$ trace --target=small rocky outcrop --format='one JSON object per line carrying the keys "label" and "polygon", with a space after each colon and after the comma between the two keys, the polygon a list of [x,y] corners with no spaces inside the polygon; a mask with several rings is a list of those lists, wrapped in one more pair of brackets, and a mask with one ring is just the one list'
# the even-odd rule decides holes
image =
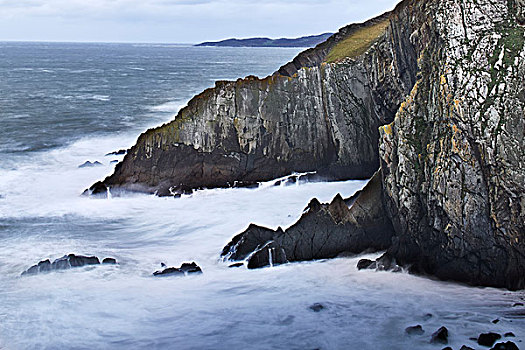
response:
{"label": "small rocky outcrop", "polygon": [[255,225],[250,225],[247,230],[236,236],[223,250],[222,254],[223,258],[235,261],[248,259],[248,267],[253,268],[269,266],[271,257],[273,265],[288,262],[332,258],[344,252],[359,253],[367,249],[376,250],[383,250],[390,245],[393,230],[389,220],[382,213],[383,207],[380,177],[376,175],[361,192],[360,198],[355,201],[350,208],[340,195],[336,196],[330,204],[322,204],[314,198],[309,204],[300,220],[285,231],[280,228],[273,230]]}
{"label": "small rocky outcrop", "polygon": [[116,155],[124,155],[126,154],[128,150],[124,149],[122,149],[117,151],[111,152],[106,154],[105,156]]}
{"label": "small rocky outcrop", "polygon": [[190,263],[183,263],[179,268],[173,267],[168,267],[167,268],[165,264],[161,264],[162,270],[156,271],[153,274],[153,276],[186,276],[192,274],[202,274],[202,269],[194,262]]}
{"label": "small rocky outcrop", "polygon": [[486,333],[480,334],[476,342],[480,345],[489,347],[493,345],[497,340],[501,339],[501,335],[496,333],[488,332],[490,333]]}
{"label": "small rocky outcrop", "polygon": [[78,168],[85,168],[101,166],[104,165],[98,161],[93,162],[89,161],[86,161],[86,162],[78,166]]}
{"label": "small rocky outcrop", "polygon": [[431,339],[431,343],[447,344],[448,342],[448,334],[449,336],[448,330],[446,327],[442,326],[437,331],[433,333]]}
{"label": "small rocky outcrop", "polygon": [[[48,259],[41,261],[37,264],[31,267],[27,270],[22,273],[22,276],[27,275],[33,275],[45,272],[70,269],[71,268],[86,266],[91,265],[100,265],[100,260],[95,256],[86,256],[70,254],[57,259],[52,262]],[[103,260],[103,264],[117,264],[116,259],[112,258],[106,258]]]}
{"label": "small rocky outcrop", "polygon": [[314,312],[319,312],[325,309],[325,306],[323,304],[319,303],[312,304],[314,305],[309,306],[309,309]]}
{"label": "small rocky outcrop", "polygon": [[498,343],[492,348],[489,350],[519,350],[518,346],[514,343],[511,341],[506,341],[508,342],[504,342]]}

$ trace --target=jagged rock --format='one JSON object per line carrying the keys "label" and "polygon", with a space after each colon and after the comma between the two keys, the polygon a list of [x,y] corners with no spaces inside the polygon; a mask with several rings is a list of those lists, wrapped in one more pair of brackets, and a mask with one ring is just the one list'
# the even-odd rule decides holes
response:
{"label": "jagged rock", "polygon": [[[380,179],[377,175],[365,186],[359,199],[349,208],[340,195],[336,196],[330,204],[322,204],[314,198],[309,204],[300,220],[285,231],[280,228],[273,230],[251,224],[246,231],[234,237],[230,243],[223,249],[222,256],[231,260],[242,260],[271,242],[273,248],[282,248],[282,255],[280,249],[276,249],[283,261],[301,261],[336,257],[343,252],[360,253],[367,249],[376,250],[383,250],[390,245],[392,234],[392,228],[387,218],[383,215],[382,196]],[[268,253],[263,249],[251,258],[257,259],[257,263],[253,262],[251,266],[258,267],[268,265]]]}
{"label": "jagged rock", "polygon": [[183,263],[180,268],[180,270],[187,274],[198,274],[202,273],[202,271],[200,267],[194,262],[190,263]]}
{"label": "jagged rock", "polygon": [[503,335],[506,337],[515,337],[515,334],[511,332],[508,332]]}
{"label": "jagged rock", "polygon": [[431,339],[431,343],[436,343],[447,344],[448,342],[448,332],[447,328],[442,326],[437,331],[433,333]]}
{"label": "jagged rock", "polygon": [[160,277],[169,276],[183,276],[191,274],[202,274],[202,269],[194,262],[191,263],[183,263],[179,268],[171,267],[164,268],[166,266],[163,262],[161,265],[164,269],[163,270],[155,271],[152,276],[162,276]]}
{"label": "jagged rock", "polygon": [[[52,264],[49,259],[44,260],[24,271],[21,275],[32,275],[44,272],[69,269],[75,267],[80,267],[90,265],[96,265],[100,264],[100,260],[94,256],[89,257],[80,255],[70,254],[54,260]],[[112,258],[105,258],[110,259],[116,262],[116,260]]]}
{"label": "jagged rock", "polygon": [[425,333],[421,325],[417,325],[415,326],[411,326],[406,328],[405,331],[408,335],[421,335]]}
{"label": "jagged rock", "polygon": [[113,265],[117,264],[117,263],[116,259],[112,258],[105,258],[102,260],[102,264],[113,264]]}
{"label": "jagged rock", "polygon": [[493,322],[491,323],[495,324],[499,323],[500,320],[499,319],[495,319],[491,321]]}
{"label": "jagged rock", "polygon": [[496,333],[488,332],[490,333],[484,333],[479,335],[477,341],[479,345],[487,346],[488,347],[493,345],[496,341],[497,340],[501,338],[501,335]]}
{"label": "jagged rock", "polygon": [[367,259],[362,259],[358,261],[357,268],[359,270],[372,268],[374,269],[376,268],[375,261],[374,261]]}
{"label": "jagged rock", "polygon": [[462,350],[476,350],[472,348],[465,345],[464,345],[459,349]]}
{"label": "jagged rock", "polygon": [[102,166],[102,163],[101,163],[97,161],[93,162],[87,161],[86,162],[78,166],[80,168],[94,167],[98,166]]}
{"label": "jagged rock", "polygon": [[247,265],[248,269],[252,269],[283,264],[288,262],[284,249],[279,245],[272,241],[266,244],[262,247],[257,250],[249,257]]}
{"label": "jagged rock", "polygon": [[116,155],[124,155],[128,152],[127,151],[126,149],[122,149],[117,151],[111,152],[106,154],[105,156]]}
{"label": "jagged rock", "polygon": [[323,310],[326,307],[320,303],[316,303],[314,304],[310,306],[309,305],[309,309],[315,312],[319,312]]}
{"label": "jagged rock", "polygon": [[82,195],[85,196],[95,195],[100,198],[107,198],[108,196],[108,189],[104,183],[100,181],[98,182],[97,182],[88,189],[85,190]]}
{"label": "jagged rock", "polygon": [[510,341],[506,341],[508,342],[502,343],[504,342],[496,344],[491,350],[519,350],[518,346],[514,343]]}

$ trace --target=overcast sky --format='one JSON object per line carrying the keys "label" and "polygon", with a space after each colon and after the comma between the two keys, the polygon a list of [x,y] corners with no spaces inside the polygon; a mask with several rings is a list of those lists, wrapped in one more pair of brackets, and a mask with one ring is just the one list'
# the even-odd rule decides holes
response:
{"label": "overcast sky", "polygon": [[391,9],[400,0],[193,0],[0,0],[0,40],[37,41],[75,41],[191,43],[235,37],[241,38],[257,36],[276,37],[295,37],[334,31],[348,23],[362,21]]}

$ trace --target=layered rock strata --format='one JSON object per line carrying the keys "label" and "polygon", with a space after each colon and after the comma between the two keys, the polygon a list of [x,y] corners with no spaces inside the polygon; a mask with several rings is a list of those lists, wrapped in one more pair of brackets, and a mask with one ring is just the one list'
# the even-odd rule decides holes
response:
{"label": "layered rock strata", "polygon": [[[305,51],[273,75],[263,79],[252,76],[234,81],[218,81],[215,86],[192,99],[171,122],[142,134],[112,175],[91,187],[87,194],[106,194],[108,186],[114,195],[121,190],[138,191],[168,195],[194,188],[240,186],[268,180],[297,172],[315,171],[323,179],[358,179],[371,177],[379,166],[378,141],[378,126],[391,122],[400,104],[414,84],[416,73],[416,54],[408,38],[412,29],[404,24],[388,26],[392,14],[388,13],[365,23],[346,27],[316,48]],[[331,52],[338,52],[341,56],[330,57],[336,62],[327,63],[326,59]],[[358,45],[359,51],[352,50],[347,45]]]}

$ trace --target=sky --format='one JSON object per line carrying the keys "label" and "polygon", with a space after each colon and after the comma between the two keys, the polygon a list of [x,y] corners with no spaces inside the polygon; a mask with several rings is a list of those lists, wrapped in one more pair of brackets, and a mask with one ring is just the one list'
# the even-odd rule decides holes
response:
{"label": "sky", "polygon": [[230,38],[265,37],[277,38],[282,37],[295,37],[336,31],[346,24],[363,21],[393,8],[400,0],[199,0],[0,0],[0,41],[57,41],[80,42],[193,43]]}

